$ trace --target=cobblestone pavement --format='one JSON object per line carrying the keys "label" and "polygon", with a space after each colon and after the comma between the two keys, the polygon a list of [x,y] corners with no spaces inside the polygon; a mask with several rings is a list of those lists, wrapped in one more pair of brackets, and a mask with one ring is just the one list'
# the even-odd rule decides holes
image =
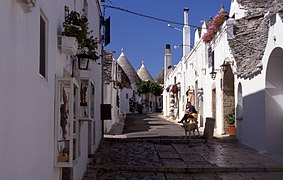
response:
{"label": "cobblestone pavement", "polygon": [[[100,145],[93,157],[93,161],[88,165],[87,170],[84,176],[84,180],[91,180],[95,179],[108,180],[125,180],[156,179],[160,180],[187,179],[258,179],[263,180],[269,179],[272,180],[283,179],[283,165],[271,159],[264,155],[258,153],[254,150],[237,142],[235,139],[229,137],[223,138],[215,138],[210,141],[206,141],[199,136],[190,140],[184,139],[182,127],[176,123],[165,120],[153,114],[154,115],[131,116],[126,119],[123,136],[107,136],[102,140]],[[172,137],[172,130],[177,132]],[[150,118],[153,122],[143,120]],[[165,136],[167,131],[170,136]],[[161,126],[164,128],[158,128],[155,126]],[[137,123],[140,126],[136,127]],[[127,122],[129,120],[134,122]]]}

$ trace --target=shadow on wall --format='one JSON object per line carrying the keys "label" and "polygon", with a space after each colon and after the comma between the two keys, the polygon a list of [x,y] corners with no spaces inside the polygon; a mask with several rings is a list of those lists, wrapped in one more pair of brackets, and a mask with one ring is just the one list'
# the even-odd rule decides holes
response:
{"label": "shadow on wall", "polygon": [[283,137],[283,133],[282,129],[283,125],[283,109],[278,100],[279,96],[283,103],[283,93],[281,90],[282,96],[279,91],[272,91],[269,89],[264,90],[251,94],[247,96],[243,97],[243,120],[237,120],[237,136],[240,142],[249,146],[259,151],[266,151],[269,153],[274,153],[283,152],[283,140],[279,137]]}
{"label": "shadow on wall", "polygon": [[270,88],[266,89],[265,105],[266,109],[266,122],[267,140],[266,138],[267,144],[267,151],[270,153],[278,153],[282,154],[283,150],[283,142],[281,138],[283,137],[283,129],[282,131],[283,125],[283,103],[282,105],[283,99],[283,93],[281,88]]}
{"label": "shadow on wall", "polygon": [[243,97],[243,106],[245,107],[243,111],[243,119],[241,120],[237,120],[236,122],[238,137],[242,137],[239,141],[259,151],[265,150],[266,148],[266,138],[265,121],[264,123],[265,116],[264,95],[264,91],[259,91],[259,92],[252,94]]}

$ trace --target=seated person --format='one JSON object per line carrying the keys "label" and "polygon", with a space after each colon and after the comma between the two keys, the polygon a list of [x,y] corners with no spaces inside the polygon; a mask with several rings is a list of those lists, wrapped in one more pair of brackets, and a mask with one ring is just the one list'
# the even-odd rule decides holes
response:
{"label": "seated person", "polygon": [[178,123],[183,123],[185,121],[186,123],[188,119],[196,119],[196,117],[195,117],[197,112],[195,108],[191,103],[192,102],[188,102],[187,107],[187,108],[183,117]]}

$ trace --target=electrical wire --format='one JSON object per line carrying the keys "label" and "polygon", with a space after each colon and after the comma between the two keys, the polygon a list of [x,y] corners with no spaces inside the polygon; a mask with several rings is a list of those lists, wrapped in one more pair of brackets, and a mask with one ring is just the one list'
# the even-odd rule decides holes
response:
{"label": "electrical wire", "polygon": [[[103,5],[104,8],[110,8],[118,10],[132,14],[143,17],[159,21],[168,23],[173,24],[180,25],[184,26],[185,24],[183,23],[171,21],[155,17],[139,13],[125,9],[120,7],[107,5]],[[196,28],[201,28],[201,27],[188,24],[188,26]]]}
{"label": "electrical wire", "polygon": [[107,0],[111,5],[115,6],[111,0]]}
{"label": "electrical wire", "polygon": [[[135,12],[122,8],[116,6],[104,5],[102,6],[105,8],[110,8],[118,10],[132,14],[143,17],[156,20],[159,21],[173,24],[180,25],[184,25],[184,23],[176,22],[163,19],[154,17],[152,16],[147,15]],[[204,29],[208,29],[207,28],[203,28],[201,27],[188,24],[188,26],[196,28]],[[255,48],[247,47],[247,48],[251,50],[255,50]],[[230,32],[226,31],[228,30],[226,28],[225,31],[230,35],[231,35]],[[110,1],[112,0],[107,0],[107,1],[113,5],[114,4]],[[234,40],[238,42],[241,43],[239,40],[236,39]],[[194,47],[193,50],[195,50]]]}

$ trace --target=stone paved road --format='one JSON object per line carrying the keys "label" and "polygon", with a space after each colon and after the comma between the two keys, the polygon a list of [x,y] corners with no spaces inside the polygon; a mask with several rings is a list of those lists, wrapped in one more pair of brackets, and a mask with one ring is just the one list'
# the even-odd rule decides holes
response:
{"label": "stone paved road", "polygon": [[216,138],[211,141],[207,142],[200,137],[189,140],[183,138],[183,129],[176,123],[162,119],[154,114],[150,115],[136,115],[128,116],[126,120],[123,136],[116,136],[123,138],[108,137],[103,139],[99,147],[85,173],[84,180],[91,180],[95,179],[108,180],[116,179],[121,180],[159,179],[163,180],[184,179],[256,179],[264,180],[283,179],[283,166],[263,155],[259,154],[254,150],[247,147],[239,143],[234,138]]}

